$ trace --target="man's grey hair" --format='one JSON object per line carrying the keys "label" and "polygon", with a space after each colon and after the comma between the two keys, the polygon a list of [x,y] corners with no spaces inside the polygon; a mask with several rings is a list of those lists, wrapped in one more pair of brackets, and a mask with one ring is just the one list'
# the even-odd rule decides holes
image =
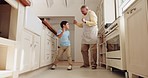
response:
{"label": "man's grey hair", "polygon": [[81,8],[82,10],[84,8],[89,9],[88,6],[84,5],[82,5]]}

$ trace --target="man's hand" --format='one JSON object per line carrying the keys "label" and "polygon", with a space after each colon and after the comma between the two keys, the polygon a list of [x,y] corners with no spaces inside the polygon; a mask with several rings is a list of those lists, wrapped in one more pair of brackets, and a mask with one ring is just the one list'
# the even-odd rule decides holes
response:
{"label": "man's hand", "polygon": [[82,22],[85,23],[86,23],[86,21],[83,17],[82,19]]}
{"label": "man's hand", "polygon": [[77,21],[75,20],[74,19],[73,24],[77,24]]}

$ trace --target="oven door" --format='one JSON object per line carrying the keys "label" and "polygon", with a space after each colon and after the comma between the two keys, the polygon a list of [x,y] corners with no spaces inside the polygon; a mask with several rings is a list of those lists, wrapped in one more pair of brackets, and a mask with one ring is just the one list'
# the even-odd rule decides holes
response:
{"label": "oven door", "polygon": [[106,40],[107,52],[119,51],[120,49],[120,38],[119,31],[119,27],[116,28],[109,33],[106,37]]}

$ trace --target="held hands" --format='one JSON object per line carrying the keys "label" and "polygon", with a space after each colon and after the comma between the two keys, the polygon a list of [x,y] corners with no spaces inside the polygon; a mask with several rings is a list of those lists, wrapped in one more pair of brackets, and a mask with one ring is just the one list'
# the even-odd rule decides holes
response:
{"label": "held hands", "polygon": [[[83,17],[82,19],[82,22],[85,23],[86,23],[86,21]],[[73,22],[73,24],[77,24],[78,23],[75,19]]]}
{"label": "held hands", "polygon": [[77,21],[75,20],[74,19],[73,24],[77,24]]}

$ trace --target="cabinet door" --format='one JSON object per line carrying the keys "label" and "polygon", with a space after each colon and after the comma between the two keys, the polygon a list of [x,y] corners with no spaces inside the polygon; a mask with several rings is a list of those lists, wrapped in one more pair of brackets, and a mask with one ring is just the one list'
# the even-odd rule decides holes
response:
{"label": "cabinet door", "polygon": [[39,64],[40,54],[40,36],[35,35],[33,36],[33,40],[32,53],[32,68],[33,70],[39,68]]}
{"label": "cabinet door", "polygon": [[49,35],[46,35],[45,46],[45,58],[46,64],[50,64],[51,62],[51,57],[52,59],[51,55],[51,51],[52,53],[51,48],[52,48],[51,45],[51,39]]}
{"label": "cabinet door", "polygon": [[31,70],[31,63],[32,55],[31,57],[32,53],[32,34],[28,33],[29,32],[24,32],[23,34],[22,45],[21,58],[21,63],[20,67],[21,65],[20,69],[21,73],[26,72]]}
{"label": "cabinet door", "polygon": [[41,48],[40,61],[40,67],[45,66],[45,28],[44,26],[42,30],[41,41]]}
{"label": "cabinet door", "polygon": [[127,63],[128,71],[129,71],[134,73],[148,76],[148,55],[147,57],[148,51],[148,47],[147,49],[148,43],[148,25],[147,21],[148,23],[147,12],[147,0],[136,0],[138,1],[125,12],[126,24],[127,45],[126,49],[127,47],[127,57],[128,65]]}

